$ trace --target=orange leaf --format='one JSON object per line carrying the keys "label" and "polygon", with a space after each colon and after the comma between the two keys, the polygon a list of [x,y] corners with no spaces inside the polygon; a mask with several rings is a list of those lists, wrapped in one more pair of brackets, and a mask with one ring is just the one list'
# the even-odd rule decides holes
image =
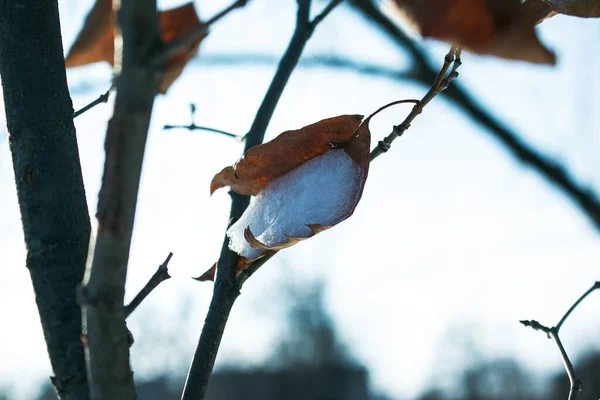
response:
{"label": "orange leaf", "polygon": [[541,44],[533,28],[540,18],[533,15],[529,12],[529,8],[522,6],[520,0],[394,0],[396,5],[412,20],[424,37],[430,37],[458,44],[475,53],[493,55],[504,58],[520,60],[544,64],[555,64],[555,56]]}
{"label": "orange leaf", "polygon": [[230,186],[233,191],[246,195],[257,195],[268,183],[294,169],[311,159],[325,153],[331,149],[330,143],[343,143],[349,141],[358,128],[362,120],[363,115],[343,115],[323,120],[298,130],[285,131],[268,143],[253,147],[232,167],[226,167],[213,178],[210,187],[211,194],[216,190],[225,186]]}
{"label": "orange leaf", "polygon": [[[114,64],[114,57],[115,23],[116,15],[112,8],[112,0],[97,0],[87,17],[83,27],[70,50],[65,60],[66,67],[80,66],[102,61]],[[162,41],[166,43],[179,38],[203,25],[197,14],[193,3],[188,3],[180,7],[160,12],[159,19]],[[197,52],[201,41],[206,35],[197,38],[188,48],[169,56],[165,64],[165,70],[159,88],[159,93],[165,93],[174,81],[182,72],[186,64]]]}
{"label": "orange leaf", "polygon": [[212,180],[211,191],[227,185],[238,193],[258,195],[241,217],[226,233],[231,239],[229,247],[245,258],[258,259],[266,254],[286,248],[334,226],[352,215],[360,199],[368,173],[370,146],[369,120],[362,121],[361,115],[344,115],[323,120],[298,130],[284,132],[270,142],[252,148],[232,167],[227,167]]}

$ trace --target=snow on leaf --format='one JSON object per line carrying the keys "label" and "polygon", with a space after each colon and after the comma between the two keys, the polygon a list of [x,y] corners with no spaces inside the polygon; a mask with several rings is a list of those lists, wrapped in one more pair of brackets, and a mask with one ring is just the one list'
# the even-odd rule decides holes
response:
{"label": "snow on leaf", "polygon": [[358,128],[362,120],[363,115],[343,115],[320,121],[297,130],[286,131],[267,143],[252,147],[236,164],[225,168],[213,178],[210,187],[211,194],[216,190],[225,186],[230,186],[235,192],[246,195],[256,195],[272,180],[289,172],[309,160],[331,150],[330,143],[341,143],[349,141]]}
{"label": "snow on leaf", "polygon": [[393,0],[399,8],[413,22],[424,37],[430,37],[455,43],[474,53],[492,55],[508,59],[520,60],[544,64],[555,64],[555,56],[541,44],[535,32],[534,27],[539,18],[532,16],[522,5],[520,0]]}
{"label": "snow on leaf", "polygon": [[[229,186],[238,193],[257,195],[240,219],[228,229],[227,235],[230,239],[229,247],[243,258],[237,270],[245,268],[251,261],[309,238],[341,222],[352,215],[361,197],[369,167],[370,133],[367,120],[361,124],[362,115],[343,115],[323,120],[298,130],[284,132],[270,142],[252,148],[232,167],[227,167],[212,180],[211,193],[222,186]],[[202,278],[209,279],[215,274],[210,269]]]}
{"label": "snow on leaf", "polygon": [[[77,37],[65,60],[66,68],[73,67],[104,61],[114,65],[116,15],[113,7],[112,0],[97,0],[92,9],[86,18],[83,28]],[[166,43],[179,38],[202,25],[197,14],[193,3],[188,3],[182,6],[172,9],[159,12],[159,20],[162,41]],[[175,80],[182,72],[186,64],[197,52],[204,35],[195,40],[188,48],[169,56],[165,64],[165,70],[159,88],[159,92],[164,94]]]}

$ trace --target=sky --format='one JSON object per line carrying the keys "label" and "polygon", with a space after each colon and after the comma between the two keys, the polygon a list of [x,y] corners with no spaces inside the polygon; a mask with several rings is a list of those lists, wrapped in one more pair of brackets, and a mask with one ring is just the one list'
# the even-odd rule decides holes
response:
{"label": "sky", "polygon": [[[217,364],[258,364],[268,358],[283,332],[281,311],[286,285],[322,279],[327,289],[325,302],[350,352],[370,369],[372,387],[396,399],[411,399],[441,375],[469,360],[448,359],[447,349],[471,336],[484,357],[511,356],[540,373],[558,372],[562,367],[553,343],[539,333],[519,326],[519,319],[534,319],[553,326],[575,299],[600,278],[600,236],[589,221],[567,198],[529,169],[516,162],[484,129],[471,121],[456,105],[437,97],[400,140],[372,164],[362,198],[352,218],[312,239],[281,252],[246,283],[229,319]],[[219,55],[260,54],[278,57],[284,51],[294,25],[295,1],[255,0],[214,27],[195,58],[165,96],[156,99],[146,151],[129,266],[126,298],[130,300],[171,250],[175,254],[169,266],[175,278],[162,284],[132,316],[129,325],[137,341],[132,350],[132,366],[140,378],[187,368],[201,329],[213,287],[188,279],[205,271],[218,257],[229,212],[229,198],[225,189],[208,196],[211,177],[241,156],[244,144],[212,133],[161,129],[164,124],[189,124],[189,102],[197,104],[196,123],[242,134],[247,131],[275,70],[275,65],[216,65],[209,61]],[[566,165],[580,183],[600,191],[600,59],[600,20],[586,20],[557,16],[538,27],[542,40],[558,54],[558,66],[548,67],[465,54],[458,82],[528,142]],[[12,391],[12,399],[30,399],[37,389],[31,382],[45,382],[51,373],[27,268],[9,149],[5,138],[0,139],[0,246],[5,266],[0,286],[0,321],[10,321],[0,340],[0,386]],[[392,100],[422,97],[427,88],[413,83],[328,68],[300,67],[293,74],[267,130],[267,138],[339,114],[368,114]],[[408,57],[348,7],[341,6],[319,26],[303,55],[336,55],[401,70],[410,64]],[[103,140],[113,101],[75,119],[90,215],[95,212],[103,165]],[[581,304],[562,329],[562,342],[575,359],[589,348],[600,348],[598,340],[600,302],[597,294]],[[110,66],[99,64],[67,72],[75,109],[96,98],[110,86]],[[60,5],[64,45],[68,50],[92,3],[87,0],[64,0]],[[397,106],[374,118],[370,127],[374,143],[405,117],[410,107]],[[228,4],[226,0],[195,2],[201,17],[207,18]],[[432,60],[441,63],[448,46],[440,42],[422,41]],[[164,0],[158,4],[164,10],[183,3]],[[316,0],[315,10],[325,4]]]}

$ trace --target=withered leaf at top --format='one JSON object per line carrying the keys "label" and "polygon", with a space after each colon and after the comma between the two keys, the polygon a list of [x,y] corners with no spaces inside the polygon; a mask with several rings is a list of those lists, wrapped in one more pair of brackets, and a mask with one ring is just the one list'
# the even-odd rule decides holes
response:
{"label": "withered leaf at top", "polygon": [[523,8],[520,0],[394,0],[395,4],[413,21],[417,28],[424,37],[431,37],[457,44],[474,53],[498,56],[503,58],[520,60],[544,64],[555,64],[554,54],[544,47],[539,40],[534,29],[535,24],[539,19],[532,16]]}

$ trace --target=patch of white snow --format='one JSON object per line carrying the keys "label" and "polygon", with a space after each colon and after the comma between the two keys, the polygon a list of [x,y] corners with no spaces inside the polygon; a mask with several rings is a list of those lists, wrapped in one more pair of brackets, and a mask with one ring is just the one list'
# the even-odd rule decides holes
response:
{"label": "patch of white snow", "polygon": [[244,229],[249,226],[252,233],[261,243],[270,246],[287,242],[287,235],[291,236],[306,237],[312,234],[307,224],[335,225],[348,217],[356,204],[362,183],[363,173],[361,169],[344,150],[332,150],[310,160],[293,170],[269,183],[253,200],[240,219],[226,233],[230,239],[229,248],[242,256],[251,259],[261,255],[263,250],[252,248],[244,237]]}

